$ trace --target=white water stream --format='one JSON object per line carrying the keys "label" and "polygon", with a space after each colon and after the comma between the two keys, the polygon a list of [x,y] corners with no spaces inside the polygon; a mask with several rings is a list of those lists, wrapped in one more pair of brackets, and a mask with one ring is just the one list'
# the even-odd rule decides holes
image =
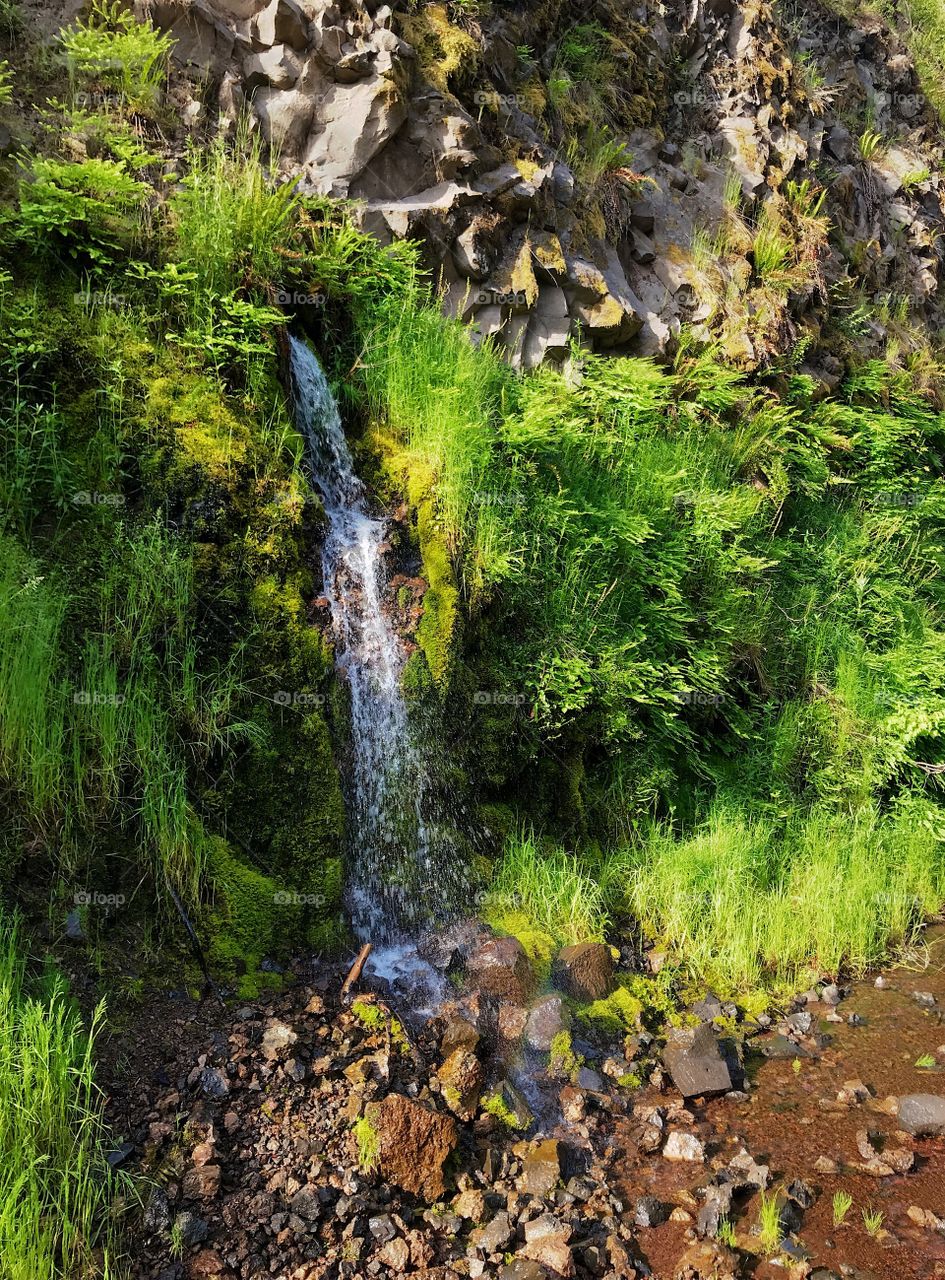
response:
{"label": "white water stream", "polygon": [[324,589],[331,611],[337,669],[350,691],[352,745],[348,783],[349,841],[348,906],[356,936],[373,943],[372,970],[403,985],[424,981],[427,968],[411,944],[423,927],[447,918],[464,897],[465,878],[453,835],[430,784],[423,751],[415,740],[400,686],[406,651],[384,608],[386,573],[381,549],[387,538],[386,520],[372,514],[363,485],[355,473],[338,407],[318,360],[306,344],[291,336],[291,371],[297,423],[306,440],[311,478],[323,501],[329,527],[322,549]]}

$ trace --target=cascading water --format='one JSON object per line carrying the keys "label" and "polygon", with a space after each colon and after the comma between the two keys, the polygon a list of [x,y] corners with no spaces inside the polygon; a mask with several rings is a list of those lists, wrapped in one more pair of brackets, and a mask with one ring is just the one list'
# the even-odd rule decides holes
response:
{"label": "cascading water", "polygon": [[423,754],[413,736],[400,683],[406,656],[402,642],[384,611],[385,570],[381,548],[387,538],[386,522],[370,513],[366,492],[355,472],[337,405],[318,360],[304,342],[290,336],[292,380],[297,423],[306,440],[312,480],[322,498],[329,526],[322,550],[324,589],[330,605],[338,670],[350,688],[352,760],[348,782],[350,846],[348,900],[354,931],[361,940],[374,943],[373,968],[393,980],[415,976],[423,965],[410,944],[422,925],[448,917],[464,897],[465,878],[455,844],[431,787]]}

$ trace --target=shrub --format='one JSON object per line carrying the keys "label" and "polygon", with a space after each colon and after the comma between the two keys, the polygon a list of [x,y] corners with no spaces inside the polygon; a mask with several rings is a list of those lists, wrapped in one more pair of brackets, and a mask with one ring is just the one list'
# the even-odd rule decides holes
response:
{"label": "shrub", "polygon": [[31,249],[62,248],[73,258],[85,260],[97,269],[112,265],[118,256],[130,248],[136,231],[135,214],[144,204],[149,188],[129,172],[124,162],[98,158],[74,162],[39,156],[31,162],[28,179],[20,185],[20,207],[15,232]]}
{"label": "shrub", "polygon": [[134,111],[145,114],[153,112],[166,77],[169,54],[174,42],[168,34],[159,32],[148,22],[139,22],[131,11],[123,8],[118,0],[93,0],[88,19],[62,31],[60,39],[72,80],[113,90]]}

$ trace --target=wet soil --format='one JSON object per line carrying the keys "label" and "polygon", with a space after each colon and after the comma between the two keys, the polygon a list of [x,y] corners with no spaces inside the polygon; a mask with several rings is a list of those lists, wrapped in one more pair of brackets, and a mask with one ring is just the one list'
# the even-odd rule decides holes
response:
{"label": "wet soil", "polygon": [[[854,1167],[864,1163],[856,1145],[857,1130],[896,1133],[896,1118],[882,1109],[885,1098],[913,1093],[944,1093],[945,1085],[945,928],[937,927],[909,964],[884,971],[885,988],[875,988],[872,979],[856,984],[837,1010],[843,1022],[826,1022],[829,1006],[810,1005],[830,1043],[814,1056],[767,1059],[756,1054],[746,1059],[752,1088],[744,1102],[720,1097],[692,1109],[710,1160],[715,1153],[729,1159],[741,1146],[770,1167],[775,1184],[803,1178],[819,1193],[797,1233],[813,1265],[861,1280],[924,1280],[945,1275],[945,1234],[916,1224],[906,1213],[913,1205],[945,1218],[945,1138],[902,1141],[916,1152],[916,1170],[900,1176],[874,1177]],[[657,1155],[637,1160],[630,1151],[616,1162],[621,1195],[630,1201],[645,1193],[686,1204],[689,1190],[705,1180],[703,1167],[674,1166]],[[671,1221],[640,1235],[641,1250],[659,1279],[669,1278],[686,1242],[687,1223]],[[740,1248],[757,1249],[758,1195],[742,1203],[732,1216]],[[856,1079],[868,1086],[874,1098],[855,1106],[836,1101],[844,1082]],[[852,1195],[853,1203],[841,1228],[833,1227],[833,1195],[839,1191]],[[785,1268],[761,1257],[753,1274],[759,1280],[785,1275]],[[863,1222],[863,1210],[883,1213],[879,1236],[870,1235]],[[817,1172],[818,1157],[836,1162],[836,1174]],[[927,1008],[912,998],[915,992],[932,994],[937,1004]],[[933,1069],[914,1065],[925,1054],[936,1060]],[[659,1094],[651,1090],[637,1097],[659,1102]],[[853,1013],[863,1021],[850,1024]]]}

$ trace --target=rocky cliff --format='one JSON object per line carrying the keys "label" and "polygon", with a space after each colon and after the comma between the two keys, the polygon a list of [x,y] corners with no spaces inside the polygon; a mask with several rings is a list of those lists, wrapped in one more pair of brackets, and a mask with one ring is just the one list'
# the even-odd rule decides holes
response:
{"label": "rocky cliff", "polygon": [[177,92],[193,94],[182,115],[194,131],[213,127],[219,112],[230,129],[245,106],[278,155],[284,176],[308,191],[357,201],[361,223],[382,239],[420,239],[448,309],[505,344],[515,365],[565,360],[571,343],[669,358],[682,340],[719,340],[726,356],[744,370],[764,370],[773,362],[810,373],[824,388],[837,385],[849,348],[921,352],[921,329],[939,322],[943,201],[941,127],[901,39],[876,15],[843,17],[826,5],[647,0],[629,12],[607,3],[377,5],[356,0],[154,0],[147,13],[176,38]]}

